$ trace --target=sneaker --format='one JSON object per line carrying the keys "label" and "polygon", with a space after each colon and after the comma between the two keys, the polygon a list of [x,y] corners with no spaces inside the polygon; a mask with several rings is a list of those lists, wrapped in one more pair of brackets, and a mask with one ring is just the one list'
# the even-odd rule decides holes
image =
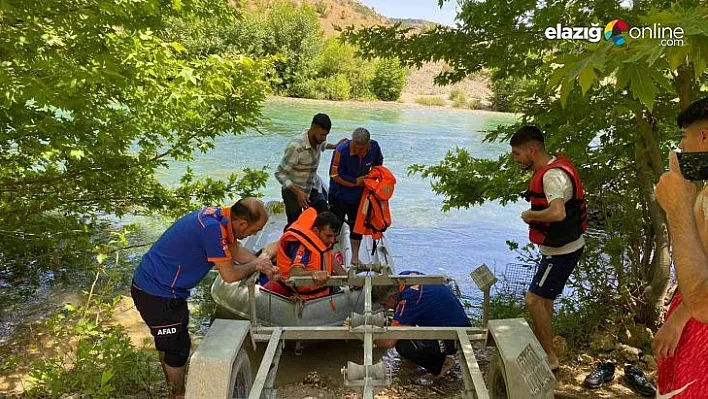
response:
{"label": "sneaker", "polygon": [[652,383],[646,378],[642,370],[635,365],[631,364],[624,367],[624,379],[628,386],[640,394],[645,397],[656,397],[656,389]]}
{"label": "sneaker", "polygon": [[586,388],[595,389],[600,388],[603,384],[608,383],[614,380],[615,367],[612,362],[604,362],[598,364],[596,368],[590,373],[586,377],[583,384]]}

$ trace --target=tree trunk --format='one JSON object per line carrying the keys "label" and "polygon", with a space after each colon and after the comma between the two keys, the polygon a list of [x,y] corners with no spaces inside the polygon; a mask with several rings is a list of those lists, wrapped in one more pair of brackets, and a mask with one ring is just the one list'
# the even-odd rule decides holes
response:
{"label": "tree trunk", "polygon": [[646,274],[647,278],[643,296],[644,301],[639,316],[642,322],[648,325],[656,325],[664,308],[664,301],[668,286],[671,266],[670,249],[670,239],[665,215],[654,195],[654,185],[663,170],[663,162],[656,138],[650,113],[645,115],[638,113],[635,117],[637,124],[637,131],[635,143],[635,160],[638,168],[637,172],[642,194],[647,204],[654,236],[652,260]]}

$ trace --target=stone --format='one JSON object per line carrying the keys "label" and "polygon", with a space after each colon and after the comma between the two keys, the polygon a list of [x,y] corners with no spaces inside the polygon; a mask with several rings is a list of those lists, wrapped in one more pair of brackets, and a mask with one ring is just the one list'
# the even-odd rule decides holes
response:
{"label": "stone", "polygon": [[656,359],[651,355],[645,355],[644,357],[643,355],[643,360],[646,366],[646,369],[650,371],[656,371],[658,367]]}
{"label": "stone", "polygon": [[650,348],[653,341],[654,335],[652,331],[644,325],[638,324],[633,324],[628,327],[631,337],[626,344],[634,347],[643,348]]}
{"label": "stone", "polygon": [[605,333],[595,333],[591,338],[590,349],[597,352],[609,352],[616,348],[615,347],[616,340],[612,335]]}
{"label": "stone", "polygon": [[638,362],[639,360],[641,351],[637,348],[622,344],[618,344],[616,348],[621,358],[629,362]]}

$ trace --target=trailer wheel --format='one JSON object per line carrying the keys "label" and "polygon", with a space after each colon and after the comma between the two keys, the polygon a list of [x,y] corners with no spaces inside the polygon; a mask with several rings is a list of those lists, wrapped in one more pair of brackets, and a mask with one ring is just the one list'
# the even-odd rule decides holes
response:
{"label": "trailer wheel", "polygon": [[487,386],[489,390],[489,397],[493,399],[505,399],[509,398],[507,384],[507,379],[505,369],[501,355],[499,353],[498,349],[495,348],[491,358],[486,377],[487,377]]}
{"label": "trailer wheel", "polygon": [[252,376],[250,360],[245,350],[241,348],[233,364],[231,377],[230,388],[231,395],[229,397],[233,399],[237,399],[248,398],[252,383]]}

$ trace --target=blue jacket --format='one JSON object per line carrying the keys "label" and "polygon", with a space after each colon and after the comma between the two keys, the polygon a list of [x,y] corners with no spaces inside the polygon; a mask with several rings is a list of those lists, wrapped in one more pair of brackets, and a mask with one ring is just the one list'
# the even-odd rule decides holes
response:
{"label": "blue jacket", "polygon": [[330,165],[330,180],[329,193],[330,197],[346,204],[358,204],[361,198],[363,187],[356,185],[356,179],[361,176],[367,175],[373,167],[383,164],[383,156],[379,145],[375,140],[371,140],[368,150],[363,158],[358,155],[351,152],[351,140],[339,145],[334,151]]}

